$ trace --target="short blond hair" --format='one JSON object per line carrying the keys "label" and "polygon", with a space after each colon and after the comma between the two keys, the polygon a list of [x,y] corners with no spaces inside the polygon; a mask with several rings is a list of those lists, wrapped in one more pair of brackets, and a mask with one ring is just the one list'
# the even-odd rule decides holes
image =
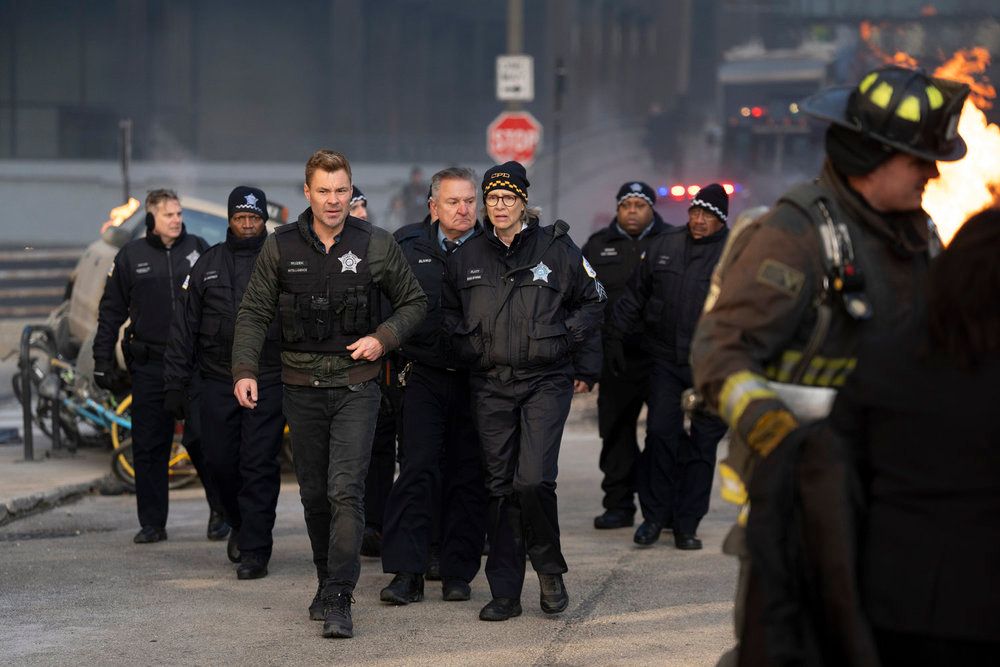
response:
{"label": "short blond hair", "polygon": [[332,173],[343,169],[352,182],[352,176],[350,164],[346,156],[339,152],[327,149],[320,149],[313,153],[307,162],[305,168],[305,184],[309,185],[313,174],[318,170],[323,170]]}

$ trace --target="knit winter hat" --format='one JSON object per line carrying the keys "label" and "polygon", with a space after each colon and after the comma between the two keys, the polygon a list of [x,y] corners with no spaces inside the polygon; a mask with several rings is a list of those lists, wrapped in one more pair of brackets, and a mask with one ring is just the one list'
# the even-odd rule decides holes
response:
{"label": "knit winter hat", "polygon": [[366,207],[368,202],[367,198],[360,189],[356,186],[352,186],[352,195],[349,203],[349,207],[351,207],[358,203],[364,203]]}
{"label": "knit winter hat", "polygon": [[643,182],[634,181],[623,184],[616,195],[616,205],[620,206],[626,199],[633,198],[639,198],[644,200],[652,206],[656,204],[656,194],[652,187]]}
{"label": "knit winter hat", "polygon": [[265,222],[268,220],[267,203],[265,193],[260,189],[250,186],[241,185],[233,189],[228,198],[228,217],[232,218],[235,213],[242,212],[247,212],[259,215]]}
{"label": "knit winter hat", "polygon": [[482,185],[484,198],[491,190],[506,189],[520,196],[526,203],[528,199],[527,191],[530,184],[527,178],[524,166],[517,161],[509,161],[491,168],[484,174]]}
{"label": "knit winter hat", "polygon": [[689,209],[696,207],[700,207],[717,216],[723,223],[727,223],[728,209],[728,195],[722,185],[716,183],[712,183],[700,189],[690,204]]}

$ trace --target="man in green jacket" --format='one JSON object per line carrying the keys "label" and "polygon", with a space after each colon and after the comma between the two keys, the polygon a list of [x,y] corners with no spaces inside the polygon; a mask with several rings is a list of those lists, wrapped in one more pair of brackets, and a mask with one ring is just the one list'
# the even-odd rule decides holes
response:
{"label": "man in green jacket", "polygon": [[[324,620],[325,637],[353,637],[350,603],[360,570],[360,549],[364,528],[363,492],[381,394],[377,381],[383,356],[398,346],[425,316],[426,298],[391,233],[348,215],[352,189],[350,165],[345,155],[320,149],[306,163],[304,193],[310,205],[294,223],[280,227],[263,244],[236,318],[233,351],[234,394],[245,408],[256,406],[258,359],[269,323],[278,314],[281,327],[283,409],[291,430],[296,473],[320,586],[309,608],[311,620]],[[382,293],[392,305],[392,314],[383,320],[380,306]]]}

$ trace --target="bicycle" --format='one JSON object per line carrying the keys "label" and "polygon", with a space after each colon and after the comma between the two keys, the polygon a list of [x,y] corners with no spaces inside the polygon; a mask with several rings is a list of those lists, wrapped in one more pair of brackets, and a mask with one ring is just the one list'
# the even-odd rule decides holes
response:
{"label": "bicycle", "polygon": [[[89,381],[82,377],[74,366],[53,352],[51,347],[39,341],[32,341],[31,348],[30,380],[33,386],[31,411],[34,420],[47,436],[51,437],[52,413],[55,401],[60,401],[60,426],[64,434],[80,443],[95,440],[106,443],[110,435],[112,473],[129,489],[134,491],[135,486],[130,409],[132,398],[131,393],[118,401],[111,392],[92,387]],[[182,425],[177,425],[168,464],[168,484],[171,489],[181,488],[195,481],[197,473],[182,443]],[[14,376],[15,395],[21,402],[20,373]],[[84,432],[81,427],[89,429],[91,433]]]}

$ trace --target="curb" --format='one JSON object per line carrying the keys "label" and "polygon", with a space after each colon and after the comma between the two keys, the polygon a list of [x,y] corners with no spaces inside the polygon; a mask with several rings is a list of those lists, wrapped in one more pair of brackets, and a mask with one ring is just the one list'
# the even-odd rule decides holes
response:
{"label": "curb", "polygon": [[74,501],[85,495],[96,492],[105,478],[103,475],[90,481],[80,483],[61,486],[51,491],[41,492],[0,502],[0,527],[22,518],[49,510],[63,504]]}

